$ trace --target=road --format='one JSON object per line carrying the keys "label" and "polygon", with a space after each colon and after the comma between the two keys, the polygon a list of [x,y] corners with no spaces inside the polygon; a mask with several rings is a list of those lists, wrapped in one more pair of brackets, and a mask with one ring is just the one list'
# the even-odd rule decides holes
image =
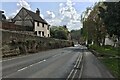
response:
{"label": "road", "polygon": [[3,60],[2,63],[2,77],[5,78],[94,78],[98,77],[103,78],[113,78],[113,77],[109,72],[97,59],[92,53],[87,50],[83,49],[85,48],[81,46],[77,46],[75,47],[70,47],[59,49],[55,49],[47,51],[40,52],[35,54],[25,55],[27,56],[21,56],[14,58],[9,59],[7,60]]}

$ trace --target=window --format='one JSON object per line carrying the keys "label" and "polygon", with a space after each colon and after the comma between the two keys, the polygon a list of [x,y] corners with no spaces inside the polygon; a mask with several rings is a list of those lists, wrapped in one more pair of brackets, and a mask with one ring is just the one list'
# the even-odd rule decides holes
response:
{"label": "window", "polygon": [[37,31],[35,31],[34,34],[37,35]]}
{"label": "window", "polygon": [[42,23],[42,27],[44,27],[44,23]]}
{"label": "window", "polygon": [[47,28],[49,31],[49,26]]}
{"label": "window", "polygon": [[41,31],[39,31],[39,35],[41,36]]}
{"label": "window", "polygon": [[39,26],[39,22],[37,22],[37,26]]}
{"label": "window", "polygon": [[42,36],[44,36],[44,30],[42,33]]}
{"label": "window", "polygon": [[49,33],[48,36],[49,38]]}

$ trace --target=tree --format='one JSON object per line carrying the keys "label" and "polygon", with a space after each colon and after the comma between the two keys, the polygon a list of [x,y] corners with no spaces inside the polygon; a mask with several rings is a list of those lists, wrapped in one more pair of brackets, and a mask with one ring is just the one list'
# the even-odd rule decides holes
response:
{"label": "tree", "polygon": [[83,38],[87,43],[88,46],[89,41],[89,39],[88,36],[89,38],[88,34],[89,36],[88,31],[88,27],[87,23],[88,25],[88,20],[87,20],[89,13],[91,9],[91,7],[87,7],[86,9],[87,10],[83,12],[81,16],[81,21],[83,24],[82,34]]}
{"label": "tree", "polygon": [[81,36],[81,30],[80,29],[78,30],[71,30],[71,32],[70,32],[72,40],[76,40],[79,41]]}
{"label": "tree", "polygon": [[[88,9],[92,11],[86,15],[88,16],[84,18],[86,19],[82,19],[83,24],[83,28],[82,35],[86,37],[85,38],[87,42],[87,44],[90,44],[94,42],[96,44],[100,45],[102,42],[102,45],[104,45],[106,32],[106,27],[105,29],[104,23],[99,16],[99,5],[100,5],[102,4],[99,3],[95,4],[95,5],[92,9]],[[86,11],[87,12],[89,12],[87,8]]]}
{"label": "tree", "polygon": [[68,32],[68,31],[67,27],[63,26],[58,26],[60,27],[54,26],[50,29],[51,35],[52,38],[63,39],[67,40]]}
{"label": "tree", "polygon": [[119,41],[120,39],[120,21],[119,23],[120,19],[120,2],[105,2],[103,3],[105,7],[101,6],[99,8],[100,14],[99,14],[102,19],[104,22],[107,29],[108,34],[112,36],[115,35],[117,35]]}

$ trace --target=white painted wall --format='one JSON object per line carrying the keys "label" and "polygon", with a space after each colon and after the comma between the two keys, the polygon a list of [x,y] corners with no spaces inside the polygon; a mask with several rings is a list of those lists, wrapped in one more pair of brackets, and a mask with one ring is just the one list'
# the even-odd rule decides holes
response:
{"label": "white painted wall", "polygon": [[114,42],[110,39],[107,37],[105,39],[105,45],[109,45],[113,46],[114,44]]}
{"label": "white painted wall", "polygon": [[[49,34],[50,36],[50,30],[51,29],[47,30],[48,25],[44,24],[44,27],[42,27],[42,23],[39,23],[39,26],[37,26],[37,22],[34,22],[35,28],[34,30],[37,31],[37,36],[45,37],[51,37],[47,35]],[[41,35],[40,36],[39,31],[41,31]],[[44,36],[42,34],[43,30],[44,32]]]}

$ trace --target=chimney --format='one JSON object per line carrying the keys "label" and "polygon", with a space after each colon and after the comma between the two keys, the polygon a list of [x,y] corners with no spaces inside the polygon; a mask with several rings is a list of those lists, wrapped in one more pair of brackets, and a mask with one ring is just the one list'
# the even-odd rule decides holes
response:
{"label": "chimney", "polygon": [[40,11],[37,7],[36,14],[39,15],[40,15]]}

